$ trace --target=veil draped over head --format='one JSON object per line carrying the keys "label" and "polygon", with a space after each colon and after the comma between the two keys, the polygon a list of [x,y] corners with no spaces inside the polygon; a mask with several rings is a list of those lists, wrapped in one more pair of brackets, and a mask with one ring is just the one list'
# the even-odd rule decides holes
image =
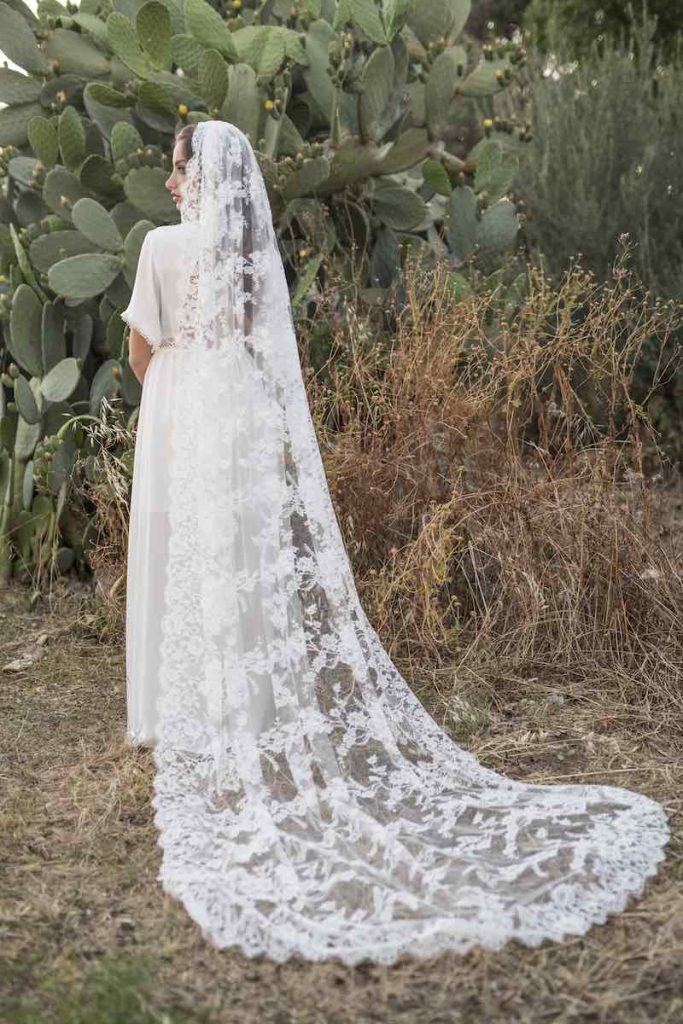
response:
{"label": "veil draped over head", "polygon": [[177,346],[184,350],[186,382],[174,413],[170,443],[169,544],[162,624],[160,723],[153,802],[163,855],[158,879],[186,908],[212,943],[283,961],[296,953],[309,960],[394,962],[403,953],[423,956],[480,945],[495,949],[514,937],[529,945],[583,931],[637,895],[662,858],[669,827],[662,806],[641,794],[610,786],[523,784],[484,767],[438,727],[395,667],[361,607],[328,487],[302,376],[286,281],[261,172],[248,138],[232,124],[207,120],[194,133],[182,208],[187,250],[187,274]]}

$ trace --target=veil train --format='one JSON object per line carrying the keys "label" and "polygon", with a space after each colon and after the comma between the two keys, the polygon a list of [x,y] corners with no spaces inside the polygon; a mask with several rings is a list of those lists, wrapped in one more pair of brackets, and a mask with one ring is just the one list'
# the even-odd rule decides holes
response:
{"label": "veil train", "polygon": [[182,350],[186,377],[171,427],[168,560],[162,617],[160,733],[155,749],[154,805],[162,856],[158,878],[166,891],[181,901],[212,943],[283,961],[296,954],[310,960],[394,962],[402,953],[423,956],[480,945],[494,950],[514,937],[529,945],[585,931],[625,905],[657,870],[670,831],[662,805],[638,793],[612,786],[526,785],[487,769],[438,727],[392,662],[361,606],[329,491],[302,377],[287,287],[263,178],[248,138],[232,124],[207,120],[195,132],[181,214],[188,227],[187,275],[177,347]]}

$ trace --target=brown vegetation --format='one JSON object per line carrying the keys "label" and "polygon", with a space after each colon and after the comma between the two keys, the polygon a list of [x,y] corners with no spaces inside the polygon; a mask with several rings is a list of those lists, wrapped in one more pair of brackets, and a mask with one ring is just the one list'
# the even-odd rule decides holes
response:
{"label": "brown vegetation", "polygon": [[[389,968],[267,963],[210,948],[180,905],[166,897],[155,882],[160,855],[149,802],[153,767],[150,753],[126,747],[123,613],[128,430],[114,422],[99,428],[103,445],[100,483],[87,488],[98,508],[101,532],[93,560],[106,601],[62,579],[41,610],[26,611],[22,589],[3,594],[1,666],[18,657],[29,639],[44,633],[47,657],[3,675],[2,743],[10,758],[4,786],[0,858],[11,866],[3,890],[3,979],[7,1021],[91,1024],[173,1022],[436,1022],[589,1021],[622,1024],[676,1021],[683,1010],[683,920],[680,781],[683,765],[681,490],[673,470],[660,462],[646,413],[632,398],[633,367],[644,345],[665,344],[672,323],[668,309],[647,307],[621,275],[604,287],[574,268],[556,292],[536,273],[520,308],[506,312],[497,296],[451,297],[446,271],[408,276],[406,309],[398,316],[391,346],[373,324],[346,309],[338,325],[330,358],[307,382],[333,498],[364,606],[397,664],[436,719],[486,764],[513,777],[535,782],[583,781],[627,786],[662,801],[675,829],[666,860],[641,899],[585,936],[531,950],[513,943],[501,952],[448,955]],[[96,962],[103,974],[93,990]]]}

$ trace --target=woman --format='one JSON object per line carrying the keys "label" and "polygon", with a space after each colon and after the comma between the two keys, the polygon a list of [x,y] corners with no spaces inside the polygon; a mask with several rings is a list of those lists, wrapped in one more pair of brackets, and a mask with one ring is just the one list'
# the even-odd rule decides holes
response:
{"label": "woman", "polygon": [[483,766],[439,729],[393,664],[361,607],[327,485],[302,377],[286,282],[262,175],[248,139],[230,123],[208,121],[178,135],[169,187],[181,209],[182,224],[151,230],[142,248],[133,296],[124,317],[131,327],[131,363],[144,381],[136,448],[130,531],[127,622],[129,741],[153,744],[156,770],[153,802],[163,855],[158,877],[166,891],[181,900],[211,942],[282,961],[291,957],[391,963],[404,953],[423,956],[480,945],[495,949],[514,937],[529,945],[582,932],[625,906],[657,869],[669,832],[664,808],[643,795],[612,786],[532,785],[510,780]]}

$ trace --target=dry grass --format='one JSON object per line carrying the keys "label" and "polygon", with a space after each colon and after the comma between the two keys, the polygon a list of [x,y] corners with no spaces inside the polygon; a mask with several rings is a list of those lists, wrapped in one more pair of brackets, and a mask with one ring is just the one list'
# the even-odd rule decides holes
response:
{"label": "dry grass", "polygon": [[88,490],[100,514],[97,573],[108,603],[81,582],[61,580],[37,609],[18,584],[1,593],[0,670],[28,649],[35,659],[18,671],[2,671],[0,738],[5,755],[0,813],[0,860],[7,866],[1,892],[0,1020],[18,1024],[150,1024],[163,1021],[280,1024],[535,1022],[675,1023],[683,1018],[682,718],[680,485],[659,468],[645,419],[628,400],[633,361],[647,336],[667,331],[665,318],[637,304],[621,280],[602,292],[577,270],[558,301],[540,277],[512,325],[497,324],[487,300],[448,301],[438,274],[425,289],[417,276],[392,351],[370,341],[366,325],[349,315],[339,330],[335,362],[310,381],[311,400],[330,482],[365,607],[400,668],[436,719],[488,766],[516,778],[537,782],[581,781],[622,785],[662,801],[675,829],[665,861],[641,899],[585,936],[531,950],[513,943],[498,953],[449,954],[392,967],[258,962],[208,946],[181,906],[163,894],[155,879],[160,857],[150,804],[153,768],[150,752],[126,747],[122,590],[120,583],[126,519],[125,465],[118,461],[128,439],[114,430],[102,487]]}

